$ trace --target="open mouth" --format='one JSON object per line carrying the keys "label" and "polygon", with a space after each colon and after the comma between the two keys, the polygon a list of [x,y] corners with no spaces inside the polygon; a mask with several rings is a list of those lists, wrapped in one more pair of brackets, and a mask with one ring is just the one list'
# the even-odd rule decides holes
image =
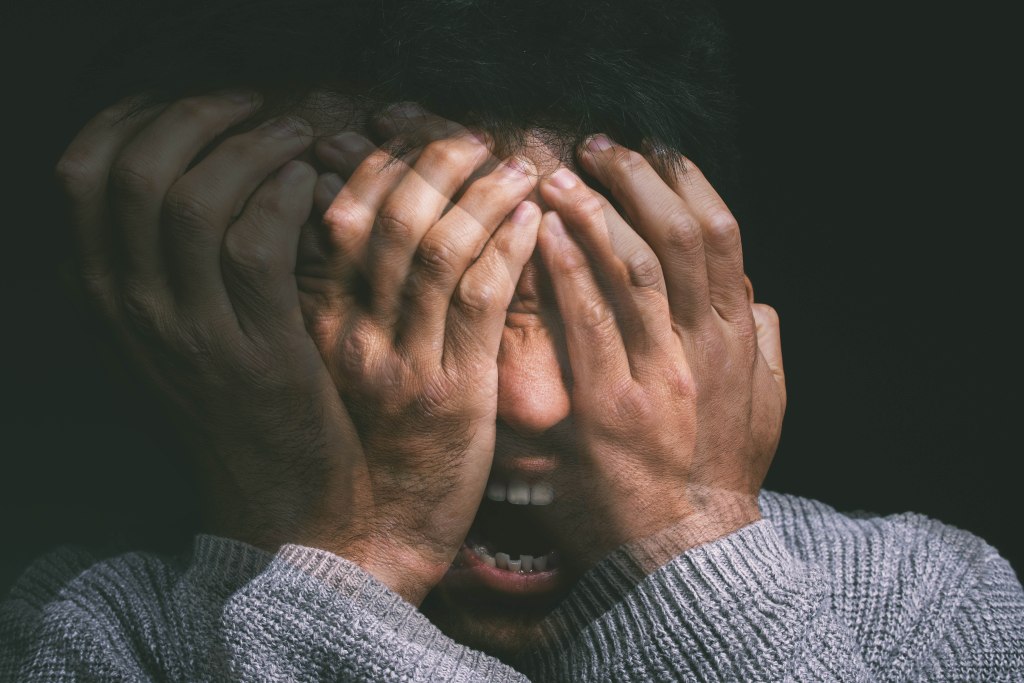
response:
{"label": "open mouth", "polygon": [[460,578],[500,591],[518,593],[548,591],[558,584],[559,557],[545,523],[550,519],[550,506],[554,501],[554,490],[548,483],[540,482],[531,484],[515,480],[507,482],[491,480],[462,550],[453,567],[454,573],[471,574]]}

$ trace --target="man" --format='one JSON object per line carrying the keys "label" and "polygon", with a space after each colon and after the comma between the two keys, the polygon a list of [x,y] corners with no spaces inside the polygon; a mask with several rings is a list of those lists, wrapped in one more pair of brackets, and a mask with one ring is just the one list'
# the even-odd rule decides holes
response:
{"label": "man", "polygon": [[4,674],[13,677],[331,679],[609,679],[1012,680],[1021,674],[1021,590],[1008,565],[982,540],[915,515],[857,521],[810,501],[758,492],[778,439],[785,399],[777,318],[753,298],[743,274],[738,228],[718,195],[694,164],[681,164],[643,120],[622,132],[652,138],[644,156],[589,129],[581,146],[566,145],[565,122],[528,120],[512,144],[501,136],[513,129],[458,116],[470,129],[415,111],[337,129],[340,109],[357,122],[374,120],[361,100],[315,93],[270,120],[258,95],[248,91],[194,96],[149,107],[132,100],[95,118],[71,144],[58,169],[71,203],[84,283],[141,374],[153,383],[193,445],[190,452],[207,494],[207,531],[185,564],[138,553],[103,561],[64,552],[43,560],[28,572],[3,608]]}

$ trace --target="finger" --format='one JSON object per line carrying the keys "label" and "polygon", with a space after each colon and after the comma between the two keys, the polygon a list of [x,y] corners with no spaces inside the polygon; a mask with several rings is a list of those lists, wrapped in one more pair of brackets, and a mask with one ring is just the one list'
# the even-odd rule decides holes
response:
{"label": "finger", "polygon": [[342,177],[336,173],[324,173],[319,176],[314,191],[314,210],[321,216],[327,212],[344,185],[344,181]]}
{"label": "finger", "polygon": [[479,257],[462,276],[446,313],[447,323],[443,346],[442,367],[450,370],[461,368],[467,371],[477,370],[485,362],[496,362],[507,310],[525,264],[534,252],[541,215],[539,207],[532,202],[522,201],[499,226],[485,246]]}
{"label": "finger", "polygon": [[301,153],[310,144],[312,131],[306,122],[298,118],[284,117],[265,122],[254,129],[224,140],[171,187],[165,199],[163,236],[169,280],[179,300],[187,307],[201,307],[220,299],[218,293],[223,287],[221,268],[221,247],[227,227],[253,193],[270,174]]}
{"label": "finger", "polygon": [[580,387],[623,386],[631,377],[627,354],[614,312],[605,297],[583,250],[568,234],[562,219],[554,210],[543,215],[538,236],[538,243],[542,259],[551,279],[552,288],[564,326],[566,343],[575,386]]}
{"label": "finger", "polygon": [[603,197],[588,187],[568,169],[561,169],[542,185],[542,195],[550,208],[558,213],[586,254],[593,267],[594,276],[614,310],[633,376],[639,378],[643,371],[656,366],[651,355],[668,345],[672,331],[662,269],[657,257]]}
{"label": "finger", "polygon": [[784,398],[785,396],[785,377],[783,364],[779,316],[773,307],[763,304],[752,304],[751,309],[756,327],[758,348],[765,360]]}
{"label": "finger", "polygon": [[403,102],[392,105],[373,118],[370,126],[385,139],[402,138],[402,144],[410,145],[425,144],[432,140],[460,136],[468,130],[460,124],[429,112],[420,105],[413,102]]}
{"label": "finger", "polygon": [[385,200],[405,174],[410,170],[409,163],[415,161],[415,156],[408,159],[394,158],[388,150],[376,148],[369,140],[355,133],[345,133],[329,140],[318,142],[316,152],[332,170],[344,177],[343,166],[349,162],[343,158],[330,156],[334,153],[331,140],[338,142],[337,149],[347,148],[338,154],[351,154],[361,159],[356,168],[349,176],[324,213],[322,218],[323,242],[331,260],[330,271],[336,274],[342,287],[350,287],[357,273],[365,273],[366,248],[374,221]]}
{"label": "finger", "polygon": [[611,191],[615,199],[623,208],[632,226],[653,249],[662,265],[673,319],[688,328],[702,325],[712,309],[701,224],[698,218],[640,154],[611,143],[605,136],[596,136],[578,156],[585,170]]}
{"label": "finger", "polygon": [[711,304],[723,319],[732,322],[747,320],[749,303],[744,276],[741,236],[737,221],[722,199],[699,169],[687,160],[684,169],[673,167],[665,182],[681,197],[696,215],[702,227]]}
{"label": "finger", "polygon": [[159,231],[165,196],[169,188],[184,172],[196,155],[220,133],[251,115],[257,105],[253,95],[241,94],[235,96],[201,96],[184,99],[170,105],[129,143],[113,163],[110,178],[112,215],[119,232],[124,261],[125,276],[145,285],[164,281],[166,276],[160,244]]}
{"label": "finger", "polygon": [[408,311],[401,335],[407,338],[443,339],[448,310],[454,290],[465,272],[481,253],[493,233],[529,194],[536,183],[535,169],[527,160],[512,158],[495,171],[472,184],[455,207],[448,211],[424,236],[418,246],[407,289]]}
{"label": "finger", "polygon": [[[384,144],[397,153],[420,148],[434,140],[458,137],[468,135],[474,136],[490,149],[493,141],[485,131],[467,128],[460,124],[429,112],[417,103],[406,102],[391,106],[371,121],[372,128],[386,140]],[[502,163],[502,159],[492,154],[468,178],[462,187],[492,172]],[[461,195],[458,189],[451,202],[457,202]]]}
{"label": "finger", "polygon": [[355,132],[348,131],[318,140],[314,147],[314,152],[318,159],[330,170],[344,179],[349,179],[360,165],[372,154],[379,149],[371,141]]}
{"label": "finger", "polygon": [[326,173],[319,176],[314,188],[313,201],[313,214],[301,227],[295,275],[309,285],[316,281],[317,289],[326,286],[331,290],[336,290],[336,284],[342,281],[344,274],[335,270],[339,263],[332,257],[327,230],[322,220],[323,215],[337,196],[344,184],[342,177],[334,173]]}
{"label": "finger", "polygon": [[383,327],[393,324],[402,314],[403,292],[410,274],[413,258],[423,237],[438,221],[447,208],[453,196],[466,180],[489,156],[489,149],[474,136],[465,135],[431,142],[421,152],[412,171],[401,179],[378,213],[369,239],[366,269],[372,292],[372,314]]}
{"label": "finger", "polygon": [[88,122],[76,136],[60,159],[55,170],[57,182],[67,198],[80,274],[92,295],[108,311],[116,285],[114,276],[116,253],[107,197],[108,178],[111,165],[125,144],[147,125],[163,110],[163,106],[147,107],[137,98],[133,97],[105,110]]}
{"label": "finger", "polygon": [[300,229],[312,209],[312,193],[318,176],[310,165],[298,161],[290,161],[256,190],[241,215],[226,232],[223,245],[222,262],[225,285],[240,326],[250,336],[288,329],[302,329],[303,325],[294,273]]}

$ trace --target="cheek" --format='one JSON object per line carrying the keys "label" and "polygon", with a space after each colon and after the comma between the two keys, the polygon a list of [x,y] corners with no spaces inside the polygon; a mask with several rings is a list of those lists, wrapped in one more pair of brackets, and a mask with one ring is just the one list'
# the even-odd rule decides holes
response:
{"label": "cheek", "polygon": [[[498,358],[499,387],[498,404],[498,417],[512,429],[524,435],[536,435],[546,431],[568,417],[571,409],[570,397],[558,341],[535,316],[528,316],[533,319],[520,320],[506,326]],[[529,314],[510,314],[510,318],[526,318]]]}

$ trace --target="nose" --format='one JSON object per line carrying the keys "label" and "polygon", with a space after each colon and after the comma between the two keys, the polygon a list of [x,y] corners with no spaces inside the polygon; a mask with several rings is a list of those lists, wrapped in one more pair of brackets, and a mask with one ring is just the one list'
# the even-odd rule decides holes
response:
{"label": "nose", "polygon": [[554,339],[542,326],[530,326],[524,328],[506,327],[498,359],[498,419],[519,435],[526,437],[537,436],[547,431],[568,417],[571,410],[570,394]]}

